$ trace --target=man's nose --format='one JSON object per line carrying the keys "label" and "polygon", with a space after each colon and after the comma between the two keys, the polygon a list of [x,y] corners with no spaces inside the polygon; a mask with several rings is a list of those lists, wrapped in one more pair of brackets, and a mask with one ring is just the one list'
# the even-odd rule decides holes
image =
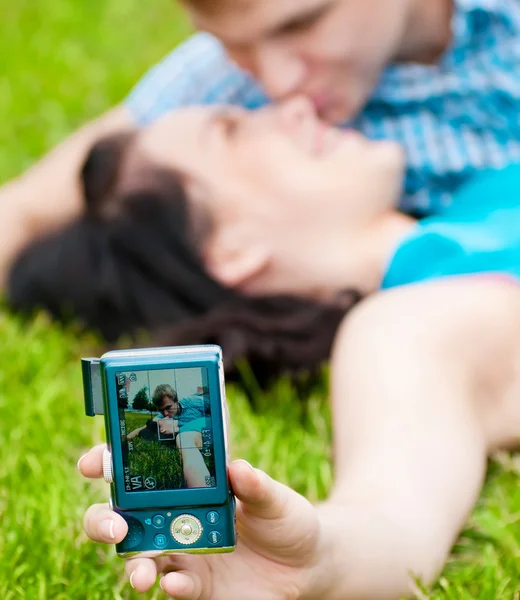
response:
{"label": "man's nose", "polygon": [[268,96],[274,100],[282,100],[296,93],[303,88],[307,73],[305,61],[281,43],[273,41],[263,43],[254,50],[253,59],[253,70]]}

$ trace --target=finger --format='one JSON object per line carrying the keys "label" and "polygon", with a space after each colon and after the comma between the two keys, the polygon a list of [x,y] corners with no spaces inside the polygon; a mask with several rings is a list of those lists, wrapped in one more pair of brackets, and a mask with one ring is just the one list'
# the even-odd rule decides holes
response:
{"label": "finger", "polygon": [[203,590],[202,581],[199,575],[193,572],[187,571],[179,571],[174,573],[170,573],[166,575],[161,579],[160,584],[161,588],[170,596],[178,600],[201,600]]}
{"label": "finger", "polygon": [[128,526],[125,520],[119,515],[113,511],[105,504],[97,504],[91,506],[87,511],[84,518],[84,529],[88,537],[94,541],[110,544],[119,543],[124,539],[128,531]]}
{"label": "finger", "polygon": [[136,558],[127,561],[125,568],[126,572],[129,577],[131,586],[139,592],[145,592],[152,588],[156,581],[158,572],[156,563],[153,559],[147,558]]}
{"label": "finger", "polygon": [[258,469],[254,469],[250,464],[243,460],[239,460],[230,465],[229,474],[234,493],[241,502],[244,510],[251,515],[269,519],[275,519],[283,517],[287,506],[291,505],[289,496],[292,491],[282,484],[272,479],[264,472]]}
{"label": "finger", "polygon": [[93,448],[79,459],[77,466],[84,477],[91,478],[99,478],[103,477],[103,454],[107,444],[100,444]]}

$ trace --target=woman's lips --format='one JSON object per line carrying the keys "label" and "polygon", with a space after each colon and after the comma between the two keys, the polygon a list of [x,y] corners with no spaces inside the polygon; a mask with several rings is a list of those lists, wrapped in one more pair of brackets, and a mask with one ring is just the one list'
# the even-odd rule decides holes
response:
{"label": "woman's lips", "polygon": [[347,130],[343,130],[328,126],[320,122],[316,127],[314,148],[317,155],[327,155],[333,152],[345,142],[353,141],[355,142],[364,138],[356,131],[351,129]]}

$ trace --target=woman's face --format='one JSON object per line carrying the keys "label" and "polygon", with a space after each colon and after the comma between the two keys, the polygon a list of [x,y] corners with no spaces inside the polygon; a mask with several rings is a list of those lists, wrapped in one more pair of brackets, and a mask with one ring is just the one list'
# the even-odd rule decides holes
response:
{"label": "woman's face", "polygon": [[[202,252],[210,268],[224,284],[255,288],[249,271],[261,272],[267,263],[298,276],[298,268],[310,273],[310,248],[314,254],[327,251],[331,261],[337,245],[353,249],[355,242],[368,232],[371,226],[395,206],[400,193],[403,173],[403,152],[393,142],[371,142],[352,130],[341,130],[327,126],[317,118],[311,103],[301,97],[279,105],[253,112],[232,108],[196,107],[173,111],[140,133],[135,144],[136,156],[157,166],[178,171],[184,174],[195,216],[200,208],[210,216],[213,232]],[[249,257],[249,263],[240,267],[238,275],[219,268],[233,252]],[[280,289],[273,282],[273,293],[297,291]],[[244,253],[246,246],[252,252]]]}

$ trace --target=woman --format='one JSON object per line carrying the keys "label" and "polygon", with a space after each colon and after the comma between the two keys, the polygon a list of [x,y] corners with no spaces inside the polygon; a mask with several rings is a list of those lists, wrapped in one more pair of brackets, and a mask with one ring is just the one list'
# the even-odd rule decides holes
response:
{"label": "woman", "polygon": [[[22,254],[12,270],[7,291],[12,307],[24,310],[43,307],[58,317],[78,317],[86,324],[97,329],[110,341],[142,329],[161,332],[156,342],[176,343],[214,341],[224,346],[230,366],[236,357],[248,357],[261,376],[281,369],[293,371],[315,367],[328,356],[333,335],[346,309],[357,299],[357,294],[342,291],[338,298],[316,298],[300,294],[298,286],[279,293],[275,286],[259,297],[238,282],[239,272],[215,277],[211,265],[202,265],[202,243],[209,242],[211,217],[203,203],[229,198],[233,205],[223,202],[217,206],[220,221],[232,226],[236,209],[285,204],[284,249],[312,252],[313,239],[307,230],[291,238],[297,229],[299,195],[309,184],[305,177],[308,161],[315,164],[313,191],[318,198],[327,198],[329,186],[339,200],[346,187],[322,184],[337,179],[345,162],[351,159],[348,152],[324,163],[313,156],[314,137],[322,133],[332,141],[334,130],[309,131],[306,140],[300,127],[311,116],[305,101],[296,101],[275,109],[251,113],[206,109],[187,109],[173,113],[142,133],[110,138],[95,145],[82,171],[87,208],[85,216],[57,234],[35,243]],[[237,245],[249,237],[245,230],[233,238],[232,254],[245,256]],[[246,133],[235,136],[235,127],[246,121]],[[262,264],[250,254],[249,264]],[[220,240],[214,239],[215,246],[223,247]]]}
{"label": "woman", "polygon": [[[176,111],[139,133],[110,138],[95,145],[82,172],[87,204],[86,216],[59,234],[36,243],[22,254],[11,273],[8,294],[12,306],[25,310],[41,306],[58,316],[76,316],[111,340],[140,329],[162,331],[156,341],[166,344],[216,342],[223,346],[231,366],[237,357],[247,357],[263,374],[313,368],[327,357],[337,327],[347,309],[360,297],[388,287],[434,274],[417,271],[418,266],[440,269],[439,274],[464,272],[459,260],[449,267],[445,252],[459,250],[467,270],[467,249],[453,223],[464,221],[464,231],[489,217],[489,207],[515,209],[516,200],[507,190],[517,171],[515,167],[463,191],[440,221],[418,223],[395,210],[401,189],[404,165],[401,148],[391,142],[369,142],[356,133],[339,131],[321,124],[307,100],[299,99],[255,113],[206,107]],[[490,270],[490,261],[503,262],[503,255],[483,253],[489,238],[477,226],[471,251],[474,270]],[[448,236],[442,248],[423,246],[444,236],[446,218],[455,232],[455,242]],[[410,261],[405,256],[429,254],[428,260]],[[497,201],[496,185],[503,187]],[[431,257],[443,257],[442,265]]]}
{"label": "woman", "polygon": [[[174,297],[183,308],[189,305],[204,315],[216,304],[230,330],[243,326],[235,307],[261,295],[303,298],[327,311],[344,312],[345,289],[371,296],[347,317],[337,336],[331,368],[336,480],[328,501],[314,508],[300,496],[239,461],[229,469],[238,503],[239,548],[229,557],[136,558],[127,563],[132,585],[141,591],[152,587],[158,572],[167,573],[161,584],[171,596],[188,600],[317,598],[398,598],[410,592],[413,576],[429,581],[437,576],[481,489],[488,453],[517,443],[519,430],[520,290],[513,278],[456,277],[409,286],[402,284],[473,272],[517,274],[513,258],[518,241],[507,226],[515,212],[514,194],[504,198],[502,215],[485,214],[478,190],[495,190],[498,183],[492,178],[457,201],[452,213],[420,225],[394,211],[402,178],[403,161],[400,149],[388,143],[369,143],[356,135],[325,130],[305,103],[297,103],[255,115],[197,110],[171,116],[171,131],[164,125],[117,143],[104,160],[116,159],[106,178],[87,188],[89,227],[104,231],[103,242],[120,262],[102,278],[99,296],[110,307],[138,306],[132,285],[123,286],[124,274],[141,283],[135,272],[120,268],[127,256],[144,260],[140,275],[166,305]],[[121,540],[127,531],[124,521],[106,506],[91,507],[84,524],[91,539],[111,543]],[[83,475],[100,477],[102,448],[96,448],[79,461]],[[138,232],[138,223],[153,251],[147,264],[140,237],[127,238],[127,232]],[[183,269],[168,271],[165,257],[181,256]],[[183,139],[183,148],[176,153],[171,147],[172,129]],[[499,176],[510,193],[515,170]],[[209,295],[197,295],[199,281],[212,286]],[[117,280],[120,296],[110,296],[112,281]],[[95,167],[92,155],[85,174]],[[376,294],[382,286],[397,289]],[[482,230],[482,217],[488,218],[488,227]],[[477,257],[467,265],[463,256]]]}

